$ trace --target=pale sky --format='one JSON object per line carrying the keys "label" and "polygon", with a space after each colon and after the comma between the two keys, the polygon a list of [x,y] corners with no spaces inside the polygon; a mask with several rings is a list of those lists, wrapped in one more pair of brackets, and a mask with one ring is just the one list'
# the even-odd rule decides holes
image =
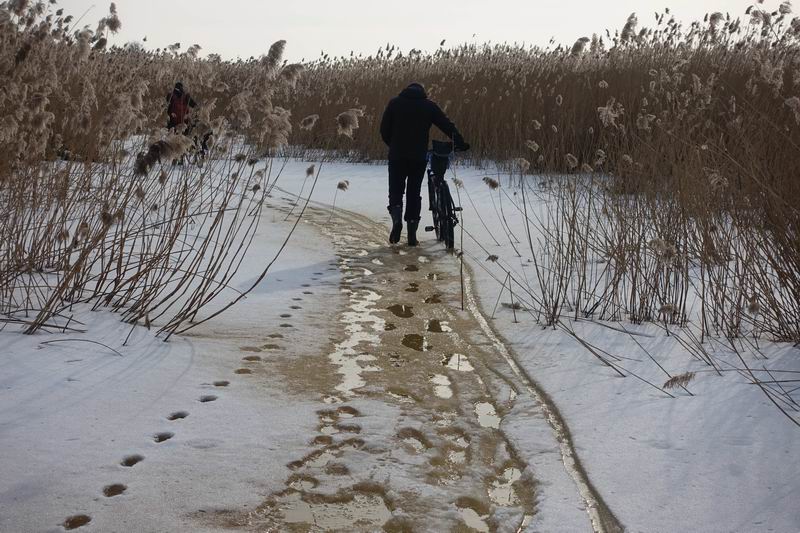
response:
{"label": "pale sky", "polygon": [[[120,45],[147,37],[146,47],[156,48],[180,41],[183,50],[195,42],[203,47],[203,54],[217,53],[226,58],[257,56],[265,54],[271,43],[280,39],[288,40],[286,58],[292,61],[316,59],[322,50],[332,55],[349,55],[351,50],[369,55],[388,42],[398,45],[404,52],[412,48],[435,50],[443,38],[449,46],[467,42],[523,42],[545,46],[552,36],[557,42],[571,45],[577,38],[622,27],[630,13],[637,12],[641,25],[654,26],[654,13],[668,7],[676,18],[685,22],[701,19],[705,13],[719,11],[740,17],[751,3],[746,0],[450,0],[401,0],[390,2],[375,0],[285,0],[281,1],[249,0],[115,0],[123,26],[121,32],[110,39],[111,43]],[[107,14],[110,2],[91,0],[59,0],[58,5],[77,18],[90,8],[83,21],[93,29],[99,19]],[[777,10],[779,0],[767,0],[765,7]]]}

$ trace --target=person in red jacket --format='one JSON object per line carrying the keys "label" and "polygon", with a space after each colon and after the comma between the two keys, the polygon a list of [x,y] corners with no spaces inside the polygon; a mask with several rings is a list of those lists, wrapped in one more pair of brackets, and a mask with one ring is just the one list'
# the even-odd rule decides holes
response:
{"label": "person in red jacket", "polygon": [[191,97],[189,93],[185,91],[182,82],[177,82],[174,89],[167,97],[168,129],[177,129],[179,125],[188,126],[189,118],[189,109],[196,107],[196,103]]}

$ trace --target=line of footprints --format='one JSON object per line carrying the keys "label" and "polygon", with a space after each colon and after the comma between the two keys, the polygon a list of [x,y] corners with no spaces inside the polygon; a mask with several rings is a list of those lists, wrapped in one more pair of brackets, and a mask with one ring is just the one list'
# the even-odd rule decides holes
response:
{"label": "line of footprints", "polygon": [[[79,514],[68,517],[61,525],[66,530],[74,530],[91,523],[91,517],[85,514]],[[127,490],[127,486],[121,483],[116,483],[105,486],[102,491],[105,497],[110,498],[124,494]],[[119,464],[123,467],[127,468],[131,468],[145,460],[145,457],[140,454],[133,454],[125,456]],[[153,434],[152,438],[155,443],[160,444],[173,438],[176,435],[170,431],[164,431]],[[187,418],[190,412],[184,411],[175,411],[165,418],[173,422]],[[201,403],[209,403],[217,400],[219,396],[213,395],[201,395],[198,400]],[[217,381],[212,384],[216,387],[226,387],[231,383],[228,381]]]}
{"label": "line of footprints", "polygon": [[[61,525],[66,530],[74,530],[82,527],[90,523],[92,519],[88,514],[77,514],[68,517]],[[121,483],[116,483],[105,486],[102,491],[105,497],[110,498],[124,494],[129,487]],[[125,456],[120,463],[122,467],[131,468],[143,461],[145,457],[139,453]],[[259,347],[242,347],[241,350],[245,352],[261,352],[265,350],[279,350],[280,345],[269,343]],[[169,431],[157,432],[152,437],[153,441],[158,444],[168,441],[174,437],[175,433]],[[166,417],[167,421],[174,422],[182,420],[189,416],[189,411],[175,411]],[[218,395],[208,394],[199,397],[198,401],[202,404],[213,402],[218,399]],[[262,362],[262,357],[255,355],[248,355],[243,358],[243,362],[249,364]],[[233,371],[238,375],[249,375],[253,373],[253,369],[244,366]],[[301,310],[302,308],[299,304],[304,298],[294,297],[290,310]],[[232,384],[227,380],[213,381],[213,386],[217,388],[224,388]],[[310,284],[303,284],[303,295],[313,295],[312,291],[308,290]],[[275,333],[267,336],[276,340],[284,338],[283,334]],[[323,273],[315,272],[312,280],[318,282]],[[293,328],[292,324],[282,322],[279,327],[288,329]],[[291,318],[292,314],[284,313],[279,316],[283,320]],[[335,267],[328,270],[336,270]]]}

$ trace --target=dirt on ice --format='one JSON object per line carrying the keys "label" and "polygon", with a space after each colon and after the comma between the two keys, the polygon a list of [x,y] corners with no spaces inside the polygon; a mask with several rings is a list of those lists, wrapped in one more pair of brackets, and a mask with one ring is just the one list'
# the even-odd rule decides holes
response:
{"label": "dirt on ice", "polygon": [[361,216],[341,210],[331,219],[329,210],[309,208],[304,217],[335,242],[346,305],[333,318],[341,331],[325,350],[283,360],[277,367],[291,395],[319,398],[317,433],[307,435],[309,447],[286,465],[285,488],[271,494],[258,508],[201,517],[222,527],[261,531],[523,531],[535,521],[540,498],[536,467],[525,460],[503,430],[504,418],[519,410],[520,400],[533,423],[546,427],[560,444],[549,451],[568,468],[575,484],[571,488],[585,508],[573,511],[583,518],[587,530],[614,531],[620,527],[595,495],[573,457],[566,430],[532,389],[532,384],[508,362],[509,352],[498,349],[498,342],[468,292],[463,296],[457,257],[447,253],[441,245],[427,239],[420,248],[386,245],[384,227]]}

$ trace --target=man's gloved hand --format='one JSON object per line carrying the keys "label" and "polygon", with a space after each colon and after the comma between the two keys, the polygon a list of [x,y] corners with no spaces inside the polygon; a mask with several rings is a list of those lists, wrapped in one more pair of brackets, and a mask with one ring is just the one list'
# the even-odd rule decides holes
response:
{"label": "man's gloved hand", "polygon": [[467,151],[471,148],[470,144],[462,140],[456,143],[455,144],[455,150],[458,151]]}

